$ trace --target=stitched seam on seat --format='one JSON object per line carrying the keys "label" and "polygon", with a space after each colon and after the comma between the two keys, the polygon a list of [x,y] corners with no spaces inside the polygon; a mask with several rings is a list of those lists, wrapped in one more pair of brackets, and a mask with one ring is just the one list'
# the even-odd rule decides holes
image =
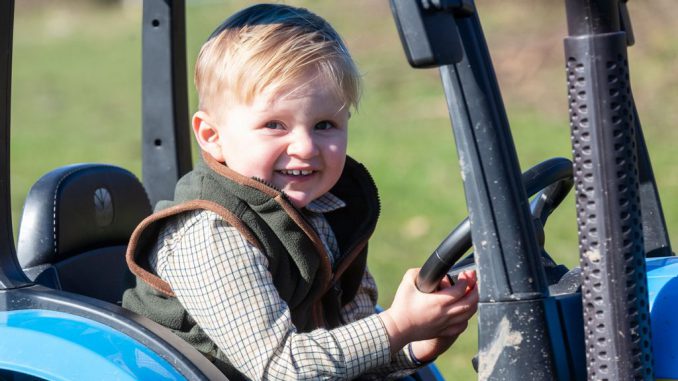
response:
{"label": "stitched seam on seat", "polygon": [[57,220],[57,195],[60,188],[62,182],[71,175],[76,172],[80,170],[92,168],[90,165],[85,167],[81,167],[75,168],[63,175],[60,179],[55,188],[53,195],[53,217],[52,221],[53,225],[52,229],[53,231],[53,239],[54,243],[53,248],[53,254],[57,255],[58,251],[58,244],[57,223],[56,218]]}

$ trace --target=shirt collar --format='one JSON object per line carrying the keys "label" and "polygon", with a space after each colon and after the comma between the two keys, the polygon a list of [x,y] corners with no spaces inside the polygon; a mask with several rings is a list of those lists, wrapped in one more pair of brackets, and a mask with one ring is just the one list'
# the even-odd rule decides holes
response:
{"label": "shirt collar", "polygon": [[324,213],[331,212],[346,206],[345,202],[336,196],[328,192],[323,195],[309,203],[305,208],[307,210],[314,213]]}

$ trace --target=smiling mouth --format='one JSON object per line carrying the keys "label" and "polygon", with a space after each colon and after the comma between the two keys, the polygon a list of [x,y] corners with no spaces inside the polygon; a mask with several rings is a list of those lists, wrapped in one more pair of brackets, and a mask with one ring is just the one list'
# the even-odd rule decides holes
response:
{"label": "smiling mouth", "polygon": [[317,171],[309,170],[280,170],[276,172],[278,172],[284,175],[291,176],[307,176],[312,174],[316,172]]}

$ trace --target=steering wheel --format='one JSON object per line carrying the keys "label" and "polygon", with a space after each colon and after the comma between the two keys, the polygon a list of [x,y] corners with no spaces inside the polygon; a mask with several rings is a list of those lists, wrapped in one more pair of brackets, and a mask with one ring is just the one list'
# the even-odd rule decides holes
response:
{"label": "steering wheel", "polygon": [[[573,186],[572,169],[572,164],[570,160],[563,158],[552,158],[536,165],[522,174],[522,181],[529,198],[536,194],[530,204],[530,210],[535,222],[539,242],[543,247],[544,239],[543,227],[548,217],[559,205]],[[426,293],[434,292],[437,288],[440,281],[472,245],[471,231],[469,219],[466,218],[449,234],[429,257],[422,267],[416,280],[416,285],[419,290]],[[545,262],[555,265],[552,259],[542,250]],[[470,254],[463,262],[472,262],[474,254]]]}

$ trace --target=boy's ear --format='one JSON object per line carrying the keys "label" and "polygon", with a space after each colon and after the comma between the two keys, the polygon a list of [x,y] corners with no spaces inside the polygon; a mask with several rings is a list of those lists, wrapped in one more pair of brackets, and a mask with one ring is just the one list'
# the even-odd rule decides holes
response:
{"label": "boy's ear", "polygon": [[192,122],[193,131],[197,141],[202,150],[208,153],[216,160],[223,163],[224,159],[222,151],[219,133],[217,127],[210,122],[211,119],[208,116],[204,111],[198,111],[193,115]]}

